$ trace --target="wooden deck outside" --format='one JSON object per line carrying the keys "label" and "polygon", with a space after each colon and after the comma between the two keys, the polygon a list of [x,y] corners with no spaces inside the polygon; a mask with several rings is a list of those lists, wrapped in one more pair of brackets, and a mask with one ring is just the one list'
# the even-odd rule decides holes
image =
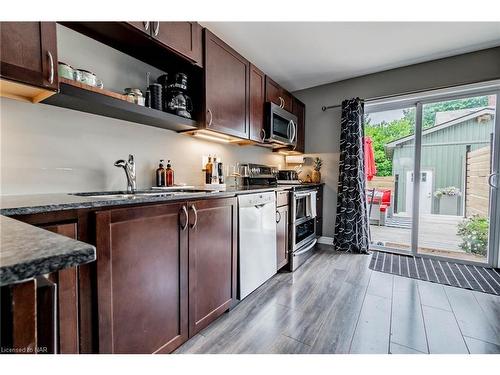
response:
{"label": "wooden deck outside", "polygon": [[[466,260],[471,260],[481,262],[486,261],[485,257],[481,257],[476,255],[467,253],[460,248],[461,238],[457,234],[457,226],[464,219],[458,216],[438,215],[431,214],[429,215],[421,215],[419,225],[419,252],[426,254],[431,254],[459,259]],[[398,228],[374,225],[370,225],[372,242],[376,244],[379,242],[385,247],[409,251],[411,248],[411,229],[403,228]]]}

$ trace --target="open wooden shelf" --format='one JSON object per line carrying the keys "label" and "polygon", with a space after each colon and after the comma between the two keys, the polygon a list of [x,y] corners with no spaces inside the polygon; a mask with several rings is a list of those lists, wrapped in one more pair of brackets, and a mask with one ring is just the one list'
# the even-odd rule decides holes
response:
{"label": "open wooden shelf", "polygon": [[75,110],[123,120],[145,125],[176,131],[196,130],[197,126],[197,122],[193,119],[189,119],[165,112],[145,107],[111,96],[104,91],[100,92],[100,89],[88,89],[78,83],[62,79],[60,83],[60,91],[57,93],[43,100],[42,103]]}

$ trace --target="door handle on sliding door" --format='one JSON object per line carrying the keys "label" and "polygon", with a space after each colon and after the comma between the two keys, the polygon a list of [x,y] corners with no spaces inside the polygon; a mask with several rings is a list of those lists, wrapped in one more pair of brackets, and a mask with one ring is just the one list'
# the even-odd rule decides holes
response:
{"label": "door handle on sliding door", "polygon": [[498,188],[497,183],[496,185],[497,179],[498,178],[495,178],[495,184],[493,184],[493,177],[496,177],[498,176],[498,173],[496,172],[492,173],[488,176],[488,185],[493,188]]}

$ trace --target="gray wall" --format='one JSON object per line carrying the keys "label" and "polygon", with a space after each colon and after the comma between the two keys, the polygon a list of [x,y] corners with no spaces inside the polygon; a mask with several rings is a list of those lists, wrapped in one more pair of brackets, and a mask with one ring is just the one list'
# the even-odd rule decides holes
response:
{"label": "gray wall", "polygon": [[[3,98],[0,100],[1,164],[1,194],[7,195],[125,189],[126,183],[123,171],[113,166],[113,162],[132,153],[136,155],[138,188],[151,188],[159,159],[172,159],[176,182],[203,184],[202,155],[215,154],[228,166],[238,162],[253,162],[284,166],[284,157],[265,149],[254,146],[237,146],[205,141],[166,130],[42,104],[30,104]],[[120,92],[126,87],[145,87],[146,72],[151,72],[154,79],[162,72],[131,57],[58,25],[58,46],[59,60],[80,68],[91,70],[103,80],[105,87]]]}
{"label": "gray wall", "polygon": [[306,152],[324,158],[324,166],[322,172],[323,180],[326,184],[325,189],[325,198],[323,236],[333,236],[338,174],[340,127],[341,110],[338,108],[323,112],[320,107],[340,104],[342,100],[355,97],[368,98],[396,94],[401,94],[410,92],[478,82],[500,78],[500,47],[395,69],[298,91],[293,93],[306,104]]}

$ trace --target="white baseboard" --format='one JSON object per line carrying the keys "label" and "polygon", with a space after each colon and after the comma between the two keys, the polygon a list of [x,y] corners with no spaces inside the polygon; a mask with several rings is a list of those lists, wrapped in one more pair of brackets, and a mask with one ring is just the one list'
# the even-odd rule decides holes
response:
{"label": "white baseboard", "polygon": [[320,236],[317,240],[317,243],[329,245],[333,245],[333,237],[324,236]]}

